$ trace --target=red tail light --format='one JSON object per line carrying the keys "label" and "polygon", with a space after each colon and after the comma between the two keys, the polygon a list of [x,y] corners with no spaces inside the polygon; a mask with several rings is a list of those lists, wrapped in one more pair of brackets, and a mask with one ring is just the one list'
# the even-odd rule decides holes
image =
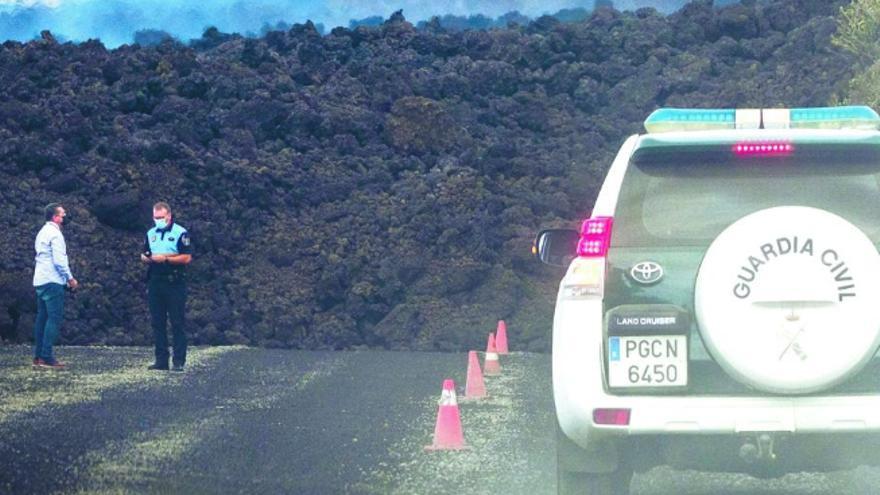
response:
{"label": "red tail light", "polygon": [[624,426],[629,425],[631,409],[594,409],[593,414],[593,422],[598,425],[609,425]]}
{"label": "red tail light", "polygon": [[596,217],[585,220],[582,226],[581,235],[577,250],[580,257],[605,257],[609,248],[611,236],[611,230],[613,221],[613,217]]}
{"label": "red tail light", "polygon": [[739,156],[784,156],[789,155],[794,151],[794,147],[791,143],[781,142],[767,142],[763,143],[741,143],[735,144],[732,148],[733,152]]}

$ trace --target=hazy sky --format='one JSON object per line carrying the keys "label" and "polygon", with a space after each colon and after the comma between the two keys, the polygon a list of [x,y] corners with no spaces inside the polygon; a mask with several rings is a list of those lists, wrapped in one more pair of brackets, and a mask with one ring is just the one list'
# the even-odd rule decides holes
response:
{"label": "hazy sky", "polygon": [[[133,33],[141,29],[162,29],[184,40],[199,37],[206,27],[214,25],[224,32],[256,32],[266,23],[273,25],[280,21],[292,24],[311,20],[316,23],[323,23],[328,30],[336,26],[348,26],[349,21],[377,15],[387,17],[396,10],[403,9],[405,17],[413,22],[444,14],[465,15],[481,14],[496,17],[514,10],[533,17],[567,8],[583,7],[592,8],[594,0],[382,0],[162,0],[0,0],[0,39],[30,40],[44,28],[66,39],[80,41],[99,37],[109,48],[131,42]],[[651,5],[667,11],[686,0],[615,0],[614,5],[622,9]]]}

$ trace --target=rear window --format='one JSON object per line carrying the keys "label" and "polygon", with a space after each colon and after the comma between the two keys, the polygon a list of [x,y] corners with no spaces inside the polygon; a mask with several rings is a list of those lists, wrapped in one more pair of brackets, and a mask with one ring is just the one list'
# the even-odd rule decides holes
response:
{"label": "rear window", "polygon": [[735,154],[730,145],[697,146],[674,146],[636,150],[623,182],[615,214],[612,246],[706,246],[729,225],[745,215],[774,206],[809,206],[835,213],[857,226],[877,244],[880,239],[880,146],[861,144],[838,145],[818,144],[796,144],[791,154],[772,156],[743,156]]}

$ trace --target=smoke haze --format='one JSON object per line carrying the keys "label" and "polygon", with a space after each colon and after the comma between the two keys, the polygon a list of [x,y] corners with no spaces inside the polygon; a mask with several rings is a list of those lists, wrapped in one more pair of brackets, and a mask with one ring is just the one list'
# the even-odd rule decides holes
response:
{"label": "smoke haze", "polygon": [[[348,26],[350,21],[375,16],[386,18],[401,8],[406,18],[413,23],[446,14],[465,16],[481,14],[490,17],[497,17],[514,10],[532,18],[566,9],[577,8],[592,9],[596,0],[453,0],[445,3],[428,0],[386,0],[353,2],[345,0],[275,0],[271,1],[213,0],[198,2],[182,0],[0,0],[0,39],[26,41],[38,36],[40,31],[48,29],[61,40],[82,41],[94,38],[100,39],[108,48],[131,42],[136,31],[148,29],[163,30],[184,41],[200,37],[206,27],[215,26],[222,32],[257,33],[264,25],[274,26],[280,22],[292,24],[310,20],[317,24],[323,24],[328,31],[337,26]],[[685,0],[615,0],[613,5],[621,11],[650,5],[663,12],[670,12],[684,5]]]}

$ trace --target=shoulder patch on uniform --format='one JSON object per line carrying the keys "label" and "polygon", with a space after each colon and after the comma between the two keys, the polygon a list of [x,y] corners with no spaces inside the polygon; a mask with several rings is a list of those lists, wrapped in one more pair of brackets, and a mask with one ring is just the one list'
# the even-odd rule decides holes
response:
{"label": "shoulder patch on uniform", "polygon": [[190,239],[189,235],[185,232],[181,234],[180,239],[181,243],[185,246],[189,246],[190,244]]}

